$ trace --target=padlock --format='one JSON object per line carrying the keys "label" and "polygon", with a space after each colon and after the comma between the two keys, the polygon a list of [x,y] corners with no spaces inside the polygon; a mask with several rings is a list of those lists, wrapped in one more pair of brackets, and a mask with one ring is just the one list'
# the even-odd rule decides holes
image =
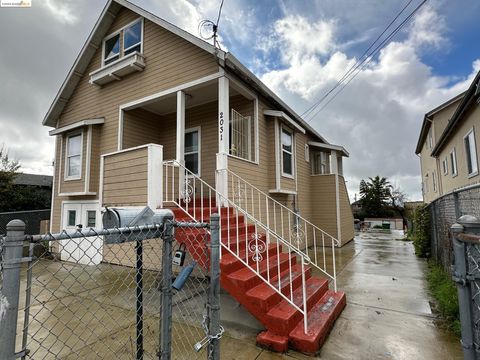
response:
{"label": "padlock", "polygon": [[[186,254],[186,245],[183,243],[181,243],[178,249],[179,250],[176,250],[174,255],[173,258],[173,264],[180,266],[183,266],[185,260]],[[182,249],[183,246],[183,251]]]}

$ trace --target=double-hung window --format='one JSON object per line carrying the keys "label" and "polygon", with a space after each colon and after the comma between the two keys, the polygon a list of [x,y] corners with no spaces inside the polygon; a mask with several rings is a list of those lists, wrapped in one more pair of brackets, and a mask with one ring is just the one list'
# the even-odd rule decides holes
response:
{"label": "double-hung window", "polygon": [[471,176],[478,174],[478,168],[477,155],[474,131],[473,127],[469,132],[464,138],[467,165],[468,175]]}
{"label": "double-hung window", "polygon": [[457,165],[456,152],[454,147],[453,149],[450,153],[450,157],[451,169],[452,177],[454,177],[458,174],[457,169]]}
{"label": "double-hung window", "polygon": [[66,175],[66,179],[80,179],[81,175],[81,163],[82,141],[82,133],[70,135],[67,137],[66,156],[66,170],[65,168]]}
{"label": "double-hung window", "polygon": [[137,52],[141,53],[143,50],[143,20],[139,19],[133,23],[128,25],[120,30],[106,37],[103,44],[103,66],[107,65],[131,53]]}
{"label": "double-hung window", "polygon": [[281,127],[281,143],[282,165],[282,175],[292,177],[293,175],[294,162],[293,153],[293,133],[285,127]]}
{"label": "double-hung window", "polygon": [[200,175],[200,136],[199,129],[190,129],[185,131],[185,146],[184,150],[185,166],[190,172],[196,175]]}
{"label": "double-hung window", "polygon": [[449,158],[445,157],[442,163],[443,169],[443,173],[444,175],[448,175],[448,159]]}

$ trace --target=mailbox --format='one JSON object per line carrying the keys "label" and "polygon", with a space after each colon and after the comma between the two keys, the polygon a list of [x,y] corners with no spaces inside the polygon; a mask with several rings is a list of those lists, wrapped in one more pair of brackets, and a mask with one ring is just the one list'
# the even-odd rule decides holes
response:
{"label": "mailbox", "polygon": [[[103,213],[102,220],[104,229],[108,229],[128,227],[132,228],[136,226],[159,224],[163,226],[165,217],[169,217],[173,218],[173,212],[168,209],[153,210],[147,206],[145,207],[107,207]],[[121,243],[130,241],[143,240],[152,237],[147,231],[142,232],[137,232],[130,234],[114,234],[105,236],[105,243],[109,244],[116,243]]]}

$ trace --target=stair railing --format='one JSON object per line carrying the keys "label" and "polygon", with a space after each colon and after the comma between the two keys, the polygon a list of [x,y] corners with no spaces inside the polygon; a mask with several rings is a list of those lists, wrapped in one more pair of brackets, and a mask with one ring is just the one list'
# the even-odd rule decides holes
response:
{"label": "stair railing", "polygon": [[[208,221],[209,217],[216,212],[220,214],[220,236],[221,248],[233,256],[253,272],[266,284],[302,314],[304,322],[304,332],[308,330],[307,307],[306,266],[310,264],[311,260],[308,256],[241,207],[215,190],[213,187],[176,160],[171,160],[163,162],[164,170],[164,203],[170,203],[182,209],[193,221],[200,222]],[[297,273],[293,257],[301,263]],[[298,288],[293,283],[300,282]]]}
{"label": "stair railing", "polygon": [[336,238],[304,218],[299,213],[292,210],[228,169],[222,169],[217,171],[223,174],[224,178],[228,179],[228,196],[236,205],[259,221],[273,233],[279,234],[283,240],[287,242],[298,251],[306,258],[310,260],[310,264],[319,270],[326,276],[332,280],[334,290],[337,291],[336,279],[335,246],[341,244]]}

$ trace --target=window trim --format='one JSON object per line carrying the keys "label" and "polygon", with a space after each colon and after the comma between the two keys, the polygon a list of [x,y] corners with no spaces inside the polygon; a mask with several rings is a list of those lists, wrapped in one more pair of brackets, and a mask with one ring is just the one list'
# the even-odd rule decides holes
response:
{"label": "window trim", "polygon": [[448,157],[446,156],[442,162],[442,167],[443,173],[444,175],[448,175]]}
{"label": "window trim", "polygon": [[[283,124],[281,124],[280,129],[280,140],[279,138],[280,146],[281,176],[292,179],[296,178],[295,177],[295,155],[294,157],[295,151],[295,146],[294,131],[288,127]],[[292,143],[291,160],[292,170],[292,174],[289,174],[284,172],[283,163],[283,153],[288,151],[283,149],[282,138],[282,134],[284,130],[288,133],[291,134]]]}
{"label": "window trim", "polygon": [[[122,44],[120,35],[120,31],[115,32],[117,33],[113,33],[104,38],[102,42],[102,67],[103,67],[107,66],[123,57],[122,54]],[[109,58],[105,58],[105,48],[106,42],[117,35],[119,36],[119,51],[117,55],[111,56]],[[112,61],[107,64],[106,62],[115,57],[119,57],[118,58]]]}
{"label": "window trim", "polygon": [[456,177],[458,174],[458,167],[456,155],[456,151],[455,146],[450,153],[450,158],[452,166],[452,172],[451,170],[452,176],[452,177]]}
{"label": "window trim", "polygon": [[438,189],[437,188],[437,184],[436,180],[437,182],[436,176],[437,178],[435,171],[432,171],[432,178],[433,192],[435,192],[436,193]]}
{"label": "window trim", "polygon": [[310,161],[310,151],[308,143],[307,145],[306,143],[304,147],[305,149],[305,160],[308,164]]}
{"label": "window trim", "polygon": [[[125,57],[125,50],[131,49],[132,46],[124,50],[124,30],[140,21],[141,25],[140,48],[140,54],[143,54],[144,46],[143,48],[144,42],[144,17],[139,17],[121,28],[110,34],[104,37],[102,41],[102,63],[101,67],[103,68],[110,65],[115,62]],[[105,60],[105,42],[117,35],[119,35],[120,46],[118,59],[115,60],[105,65],[106,58]],[[126,55],[134,54],[135,52]],[[133,46],[136,46],[139,44],[137,44]]]}
{"label": "window trim", "polygon": [[[478,156],[476,144],[476,140],[475,136],[474,127],[472,127],[466,134],[463,138],[464,143],[465,155],[466,166],[467,174],[467,178],[470,178],[475,176],[479,174],[478,163]],[[473,158],[471,152],[470,154],[470,158],[472,162],[472,171],[473,169],[473,161],[475,161],[476,169],[475,171],[469,172],[468,165],[468,159],[469,157],[466,151],[470,152],[470,146],[467,151],[466,145],[466,140],[470,135],[471,134],[472,134],[473,140],[473,146],[475,154],[474,153],[475,157]],[[470,145],[470,141],[469,144]]]}
{"label": "window trim", "polygon": [[[194,132],[198,132],[198,148],[197,152],[186,152],[185,149],[185,144],[184,147],[184,163],[185,161],[185,157],[186,155],[198,153],[198,173],[194,175],[201,177],[201,126],[196,126],[198,127],[194,127],[190,128],[184,130],[184,136],[189,133]],[[187,176],[191,176],[189,173]]]}
{"label": "window trim", "polygon": [[[64,171],[64,181],[81,180],[82,178],[83,156],[84,148],[84,134],[83,129],[80,131],[76,131],[66,135],[64,159],[65,164]],[[68,175],[69,170],[68,163],[69,156],[68,152],[69,144],[69,139],[76,136],[80,135],[80,171],[79,175],[71,176]]]}

